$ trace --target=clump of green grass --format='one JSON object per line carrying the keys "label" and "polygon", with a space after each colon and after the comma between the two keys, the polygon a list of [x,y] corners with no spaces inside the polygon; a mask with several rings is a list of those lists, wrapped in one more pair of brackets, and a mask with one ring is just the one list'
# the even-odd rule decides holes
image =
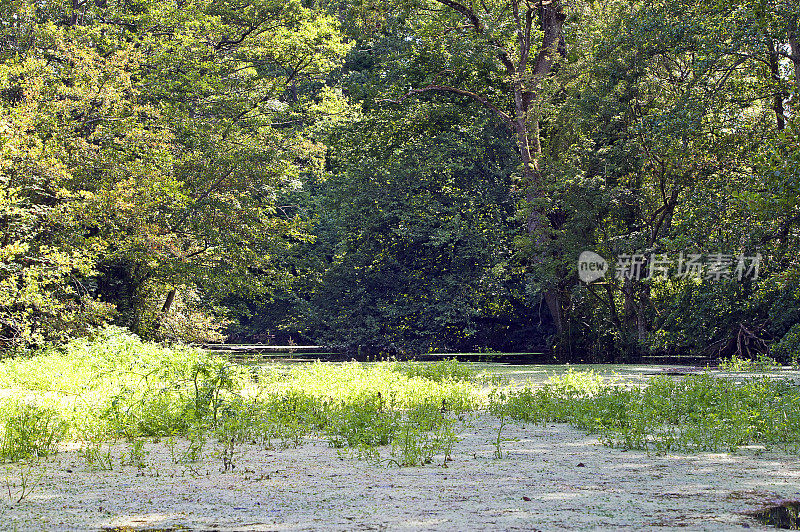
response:
{"label": "clump of green grass", "polygon": [[457,381],[471,382],[477,378],[477,373],[473,368],[454,359],[444,359],[431,363],[424,363],[411,361],[407,362],[396,362],[394,369],[409,377],[420,377],[434,382]]}
{"label": "clump of green grass", "polygon": [[574,420],[574,405],[587,398],[598,394],[603,387],[602,377],[592,371],[586,372],[575,372],[571,369],[561,376],[553,376],[540,386],[534,386],[529,383],[524,387],[502,390],[498,388],[490,392],[488,411],[499,418],[505,416],[520,421],[537,423],[558,422],[570,422]]}
{"label": "clump of green grass", "polygon": [[300,445],[305,437],[317,431],[324,430],[329,421],[324,401],[319,397],[313,395],[301,389],[284,389],[257,399],[257,404],[262,417],[262,438],[268,442],[272,438],[278,438],[282,447],[296,447]]}
{"label": "clump of green grass", "polygon": [[105,422],[110,435],[127,438],[184,435],[200,426],[206,426],[210,429],[216,428],[221,421],[221,412],[242,395],[242,391],[247,381],[246,370],[219,358],[207,356],[191,356],[179,352],[179,356],[174,360],[166,352],[163,358],[154,360],[149,364],[139,363],[134,370],[124,369],[108,377],[101,386],[102,393],[95,394],[101,420]]}
{"label": "clump of green grass", "polygon": [[170,348],[143,342],[136,336],[120,328],[110,327],[99,331],[91,338],[76,340],[58,349],[49,349],[34,356],[5,360],[0,365],[0,387],[15,389],[18,396],[34,396],[49,408],[56,411],[69,428],[69,435],[77,439],[88,433],[94,434],[93,439],[104,438],[183,435],[199,424],[215,425],[219,409],[240,391],[247,379],[243,370],[218,357],[190,348]]}
{"label": "clump of green grass", "polygon": [[767,371],[781,369],[782,366],[774,359],[765,354],[760,353],[755,360],[744,358],[740,358],[735,354],[729,358],[720,360],[718,364],[718,368],[724,371],[735,372]]}
{"label": "clump of green grass", "polygon": [[373,463],[391,464],[401,467],[419,466],[431,463],[437,455],[441,455],[443,464],[450,460],[453,448],[458,439],[457,425],[460,421],[459,416],[442,409],[439,405],[423,401],[403,410],[394,409],[379,394],[364,397],[353,403],[334,407],[330,423],[326,428],[329,444],[339,449],[348,448],[357,456]]}
{"label": "clump of green grass", "polygon": [[57,452],[58,444],[66,434],[67,424],[61,418],[58,412],[52,409],[17,401],[13,401],[0,406],[0,418],[2,425],[2,433],[0,433],[0,461],[15,462],[46,457]]}
{"label": "clump of green grass", "polygon": [[480,398],[477,388],[469,382],[454,380],[435,381],[421,376],[411,376],[398,370],[395,363],[383,362],[372,364],[363,364],[356,362],[340,364],[317,363],[287,368],[264,368],[259,378],[259,385],[276,390],[297,390],[325,401],[351,403],[367,395],[380,393],[385,400],[391,399],[394,408],[407,408],[423,402],[430,402],[440,405],[444,404],[448,410],[459,412],[471,410],[479,406]]}
{"label": "clump of green grass", "polygon": [[531,422],[565,422],[584,430],[599,434],[606,445],[659,453],[675,451],[735,451],[744,445],[757,444],[796,452],[800,447],[800,393],[797,387],[785,381],[754,377],[741,382],[702,374],[688,376],[679,381],[666,377],[653,377],[643,388],[596,387],[591,379],[579,386],[546,385],[539,388],[524,387],[493,398],[492,408],[515,419]]}
{"label": "clump of green grass", "polygon": [[[269,383],[275,394],[292,392],[305,394],[319,401],[312,410],[319,415],[310,424],[307,420],[305,426],[314,424],[325,436],[331,446],[340,449],[349,449],[357,456],[375,462],[389,463],[405,467],[429,463],[437,453],[449,458],[456,439],[453,420],[460,414],[477,407],[481,401],[477,387],[463,380],[440,377],[442,372],[436,372],[433,379],[399,370],[395,363],[360,364],[356,362],[336,365],[319,363],[292,368],[286,372],[278,368],[267,370],[259,379],[259,383]],[[381,447],[391,445],[390,454],[381,454]]]}
{"label": "clump of green grass", "polygon": [[449,460],[454,446],[459,439],[456,427],[460,420],[457,416],[448,413],[437,405],[432,403],[420,403],[405,412],[397,425],[397,429],[393,435],[391,452],[387,462],[401,467],[408,467],[419,466],[432,463],[436,455],[441,455],[443,466]]}
{"label": "clump of green grass", "polygon": [[47,349],[34,355],[4,360],[0,366],[0,387],[78,394],[107,387],[110,383],[133,382],[139,379],[166,378],[188,374],[193,366],[215,358],[199,350],[182,347],[171,348],[152,343],[143,342],[136,336],[124,329],[115,326],[97,330],[91,337],[74,340],[64,346]]}
{"label": "clump of green grass", "polygon": [[395,407],[392,397],[386,398],[379,392],[366,393],[349,402],[329,403],[327,410],[328,423],[325,427],[325,431],[329,444],[335,448],[351,447],[356,449],[360,448],[386,445],[390,444],[397,430],[402,415]]}

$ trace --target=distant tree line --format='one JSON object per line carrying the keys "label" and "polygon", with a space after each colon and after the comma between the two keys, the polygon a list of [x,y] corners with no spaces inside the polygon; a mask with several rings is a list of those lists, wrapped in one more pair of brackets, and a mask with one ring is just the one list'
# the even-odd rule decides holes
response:
{"label": "distant tree line", "polygon": [[[55,2],[12,0],[0,7],[0,345],[8,354],[62,341],[108,321],[128,327],[144,338],[166,341],[265,341],[325,343],[370,351],[547,350],[563,361],[634,361],[645,355],[681,354],[755,357],[761,352],[788,362],[800,352],[800,134],[800,45],[797,2],[778,0],[739,2],[706,1],[344,0],[74,0]],[[610,274],[588,285],[578,278],[578,256],[588,249],[609,260]],[[758,274],[737,275],[738,257],[761,257]],[[707,268],[696,275],[679,275],[687,257],[701,257]]]}

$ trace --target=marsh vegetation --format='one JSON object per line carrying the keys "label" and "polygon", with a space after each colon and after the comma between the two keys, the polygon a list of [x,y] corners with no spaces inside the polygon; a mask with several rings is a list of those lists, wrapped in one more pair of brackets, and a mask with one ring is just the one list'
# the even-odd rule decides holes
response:
{"label": "marsh vegetation", "polygon": [[[144,441],[159,441],[168,447],[173,461],[189,470],[203,457],[214,456],[223,471],[236,469],[240,446],[256,444],[268,450],[302,446],[309,438],[323,439],[344,458],[362,459],[381,467],[447,464],[462,432],[477,415],[490,415],[497,419],[496,457],[503,457],[503,428],[510,420],[530,424],[566,423],[592,434],[608,446],[654,453],[714,451],[734,452],[745,446],[796,453],[800,450],[800,390],[791,380],[773,376],[726,378],[703,372],[682,377],[658,376],[638,384],[572,369],[542,381],[518,381],[479,372],[469,365],[450,360],[433,363],[397,362],[242,366],[201,351],[183,347],[170,348],[144,342],[123,330],[107,327],[90,339],[77,340],[33,357],[7,360],[0,365],[0,386],[5,389],[0,407],[0,459],[9,463],[26,463],[54,455],[65,441],[75,444],[89,469],[110,470],[122,466],[148,467]],[[111,455],[109,445],[124,441],[127,450],[120,456]]]}

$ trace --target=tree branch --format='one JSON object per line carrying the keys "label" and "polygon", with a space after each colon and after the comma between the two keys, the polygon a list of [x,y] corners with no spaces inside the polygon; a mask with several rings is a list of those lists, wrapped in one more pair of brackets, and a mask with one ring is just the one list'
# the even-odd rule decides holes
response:
{"label": "tree branch", "polygon": [[562,11],[560,4],[555,1],[543,2],[541,8],[541,27],[544,32],[542,44],[541,48],[535,60],[533,68],[533,75],[538,78],[544,77],[551,72],[553,61],[553,54],[559,46],[559,42],[562,35],[562,29],[566,16]]}
{"label": "tree branch", "polygon": [[485,33],[485,26],[474,11],[460,3],[452,0],[434,0],[437,2],[457,11],[469,19],[476,32],[481,33]]}
{"label": "tree branch", "polygon": [[448,7],[460,13],[470,21],[470,25],[477,34],[487,37],[488,42],[498,50],[497,55],[503,65],[506,69],[508,75],[513,77],[517,72],[516,68],[507,51],[496,39],[486,33],[486,27],[477,15],[473,10],[458,2],[453,0],[433,0],[438,3]]}

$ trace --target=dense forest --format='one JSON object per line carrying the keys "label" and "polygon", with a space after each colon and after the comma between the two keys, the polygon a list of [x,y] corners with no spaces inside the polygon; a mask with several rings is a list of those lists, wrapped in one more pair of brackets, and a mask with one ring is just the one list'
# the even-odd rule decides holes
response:
{"label": "dense forest", "polygon": [[[632,361],[643,355],[769,356],[788,362],[800,350],[800,117],[800,37],[795,0],[720,1],[554,0],[6,0],[0,8],[0,348],[14,354],[86,334],[104,322],[124,326],[145,339],[176,342],[243,341],[314,343],[378,352],[547,349],[562,361]],[[608,274],[589,283],[581,281],[578,258],[589,250],[608,260]]]}

